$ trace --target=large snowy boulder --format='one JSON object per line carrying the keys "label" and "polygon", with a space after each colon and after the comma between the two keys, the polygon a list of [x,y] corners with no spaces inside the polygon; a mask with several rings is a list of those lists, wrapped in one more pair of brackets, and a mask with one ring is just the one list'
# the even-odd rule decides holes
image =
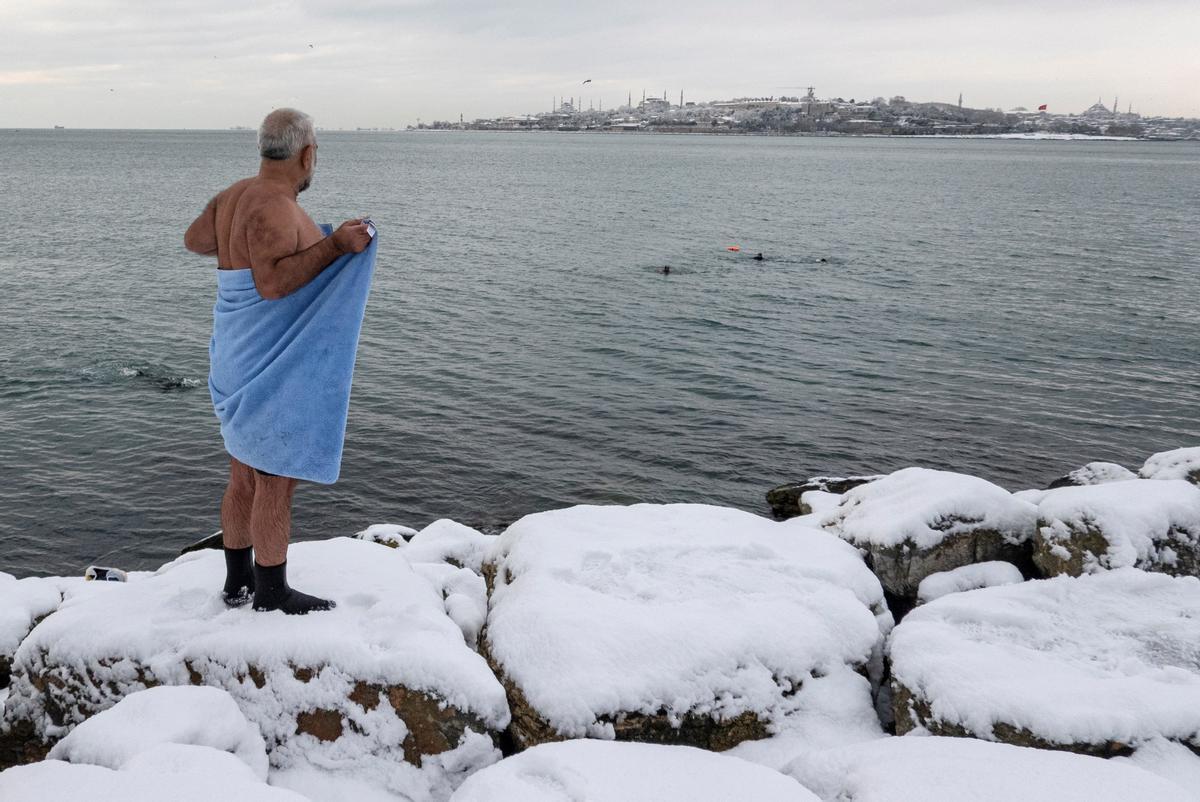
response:
{"label": "large snowy boulder", "polygon": [[1034,561],[1043,575],[1069,574],[1075,576],[1092,571],[1131,566],[1177,575],[1200,575],[1200,488],[1180,479],[1160,480],[1134,479],[1127,481],[1080,487],[1068,487],[1045,492],[1038,505],[1038,536],[1035,540]]}
{"label": "large snowy boulder", "polygon": [[893,631],[890,648],[897,732],[905,733],[919,726],[938,735],[959,735],[1104,756],[1123,754],[1159,736],[1200,749],[1200,578],[1171,576],[1127,568],[1073,578],[1065,576],[948,595],[916,609]]}
{"label": "large snowy boulder", "polygon": [[983,479],[956,473],[914,467],[904,469],[846,492],[841,504],[822,519],[822,526],[863,550],[869,564],[887,591],[900,597],[915,598],[921,581],[929,575],[980,562],[1002,560],[1020,564],[1027,562],[1028,542],[1034,534],[1037,514],[1034,505]]}
{"label": "large snowy boulder", "polygon": [[[490,610],[481,648],[507,688],[513,712],[513,733],[519,746],[580,737],[673,743],[723,750],[745,740],[764,737],[807,709],[823,678],[878,670],[881,634],[892,626],[880,585],[851,546],[820,531],[777,523],[745,512],[712,506],[642,504],[626,507],[582,506],[525,516],[500,536],[489,562]],[[852,677],[861,704],[870,706],[871,686],[863,676]]]}
{"label": "large snowy boulder", "polygon": [[446,614],[442,594],[414,571],[401,552],[359,540],[341,539],[292,545],[289,555],[289,579],[296,587],[337,600],[336,610],[300,616],[227,609],[218,597],[225,570],[220,552],[190,553],[161,568],[156,575],[67,602],[32,631],[18,650],[6,718],[28,725],[36,737],[52,741],[134,692],[158,685],[212,685],[228,691],[249,720],[261,729],[274,767],[311,763],[365,764],[391,772],[396,786],[422,791],[444,767],[468,755],[476,768],[499,758],[491,741],[509,722],[504,690],[481,657],[468,646],[459,627]]}
{"label": "large snowy boulder", "polygon": [[540,745],[498,763],[469,778],[452,797],[450,802],[569,802],[576,799],[591,802],[731,802],[736,799],[758,802],[818,802],[817,797],[794,781],[770,769],[740,760],[689,747],[633,743],[615,743],[590,740],[574,740]]}
{"label": "large snowy boulder", "polygon": [[826,802],[1008,802],[1128,802],[1139,799],[1160,802],[1193,802],[1193,798],[1181,787],[1140,768],[1093,757],[959,738],[925,737],[893,737],[829,750],[806,753],[783,770]]}
{"label": "large snowy boulder", "polygon": [[1142,478],[1159,480],[1168,479],[1180,479],[1189,481],[1195,484],[1200,484],[1200,447],[1187,447],[1157,453],[1148,458],[1138,473]]}

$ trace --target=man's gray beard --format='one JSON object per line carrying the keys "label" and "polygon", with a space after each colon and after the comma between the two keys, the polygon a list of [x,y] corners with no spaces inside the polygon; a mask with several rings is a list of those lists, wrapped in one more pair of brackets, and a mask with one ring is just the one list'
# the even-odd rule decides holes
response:
{"label": "man's gray beard", "polygon": [[310,176],[305,178],[301,185],[297,188],[297,193],[301,193],[308,189],[311,185],[312,177]]}

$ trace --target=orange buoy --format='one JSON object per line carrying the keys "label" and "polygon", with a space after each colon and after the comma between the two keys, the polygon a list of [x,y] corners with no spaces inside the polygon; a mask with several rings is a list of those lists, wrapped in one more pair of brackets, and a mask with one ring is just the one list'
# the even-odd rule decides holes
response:
{"label": "orange buoy", "polygon": [[727,246],[727,250],[733,252],[740,252],[740,246],[733,245],[735,246]]}

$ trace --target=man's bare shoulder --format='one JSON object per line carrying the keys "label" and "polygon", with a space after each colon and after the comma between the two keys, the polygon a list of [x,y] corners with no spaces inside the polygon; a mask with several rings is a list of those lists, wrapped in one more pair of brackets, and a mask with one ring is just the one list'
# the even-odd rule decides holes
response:
{"label": "man's bare shoulder", "polygon": [[240,191],[238,200],[239,216],[259,218],[292,217],[299,207],[294,195],[279,187],[277,183],[248,178],[248,182]]}

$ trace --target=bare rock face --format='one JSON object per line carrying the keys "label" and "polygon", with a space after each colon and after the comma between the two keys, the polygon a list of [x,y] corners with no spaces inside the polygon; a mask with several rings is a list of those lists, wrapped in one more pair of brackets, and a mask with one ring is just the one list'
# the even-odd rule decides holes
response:
{"label": "bare rock face", "polygon": [[298,588],[337,600],[336,610],[300,616],[226,609],[218,596],[225,570],[220,553],[199,552],[182,557],[152,575],[65,606],[42,622],[23,642],[16,656],[13,687],[5,711],[8,730],[45,745],[56,741],[80,722],[136,691],[159,685],[211,685],[228,690],[248,719],[261,728],[273,765],[278,767],[322,756],[394,764],[399,752],[411,766],[421,767],[429,757],[460,750],[488,763],[500,755],[493,749],[480,749],[480,739],[496,739],[509,722],[504,692],[482,658],[465,643],[462,631],[446,614],[440,593],[417,575],[398,551],[345,538],[293,545],[289,557],[289,581]]}
{"label": "bare rock face", "polygon": [[1045,492],[1038,504],[1038,534],[1034,541],[1033,561],[1044,576],[1064,574],[1073,576],[1120,567],[1132,567],[1179,576],[1200,576],[1200,488],[1182,479],[1153,480],[1133,479],[1127,481],[1080,487],[1069,487]]}
{"label": "bare rock face", "polygon": [[798,536],[794,527],[735,510],[701,505],[645,505],[578,507],[527,516],[502,534],[485,567],[491,608],[479,648],[505,687],[512,712],[511,734],[518,748],[582,737],[692,746],[719,751],[765,736],[806,714],[825,682],[840,681],[853,708],[872,710],[872,675],[877,682],[882,669],[880,643],[892,620],[879,585],[852,547],[815,529]]}
{"label": "bare rock face", "polygon": [[1142,745],[1161,739],[1179,742],[1200,753],[1200,663],[1196,659],[1200,633],[1200,583],[1194,578],[1174,578],[1129,567],[1074,578],[1065,576],[946,595],[912,611],[894,631],[890,642],[894,711],[898,735],[920,727],[935,735],[968,737],[1104,757],[1125,755]]}
{"label": "bare rock face", "polygon": [[907,468],[847,492],[841,504],[822,520],[822,527],[862,549],[868,564],[889,594],[915,603],[920,582],[928,576],[978,562],[1005,561],[1023,567],[1029,564],[1029,542],[1035,530],[1036,512],[1034,505],[983,479],[955,473],[918,468]]}
{"label": "bare rock face", "polygon": [[767,492],[766,498],[774,516],[778,521],[812,513],[812,509],[802,501],[803,493],[815,490],[836,494],[842,494],[854,488],[870,482],[882,477],[876,475],[869,476],[835,477],[814,477],[801,482],[787,483],[773,488]]}

